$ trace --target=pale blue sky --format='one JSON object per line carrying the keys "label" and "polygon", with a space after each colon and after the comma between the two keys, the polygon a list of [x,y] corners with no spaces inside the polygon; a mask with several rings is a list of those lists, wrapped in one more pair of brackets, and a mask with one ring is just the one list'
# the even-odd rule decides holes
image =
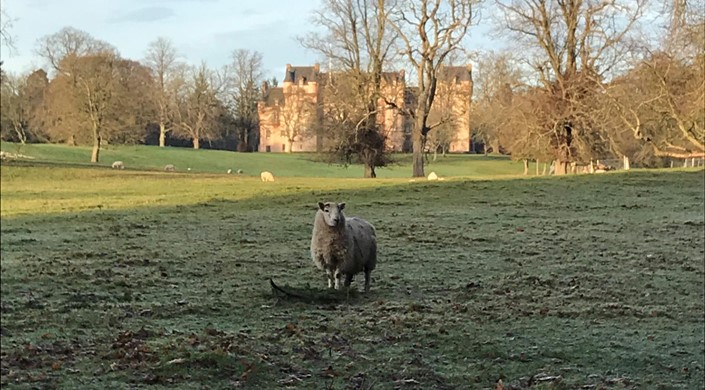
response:
{"label": "pale blue sky", "polygon": [[[184,59],[194,65],[204,60],[212,67],[219,67],[229,62],[232,51],[239,48],[257,50],[263,54],[265,72],[268,77],[275,76],[281,81],[287,63],[298,65],[312,64],[318,60],[317,54],[302,48],[295,38],[311,30],[310,14],[321,5],[321,0],[76,0],[2,0],[2,5],[14,20],[12,31],[18,52],[10,55],[3,46],[0,56],[5,62],[4,68],[12,72],[28,71],[45,65],[34,52],[38,38],[58,31],[64,27],[69,26],[86,31],[94,37],[108,42],[117,48],[123,57],[138,60],[143,58],[149,42],[160,36],[170,38]],[[477,39],[481,32],[476,29],[473,40],[479,49],[481,42],[492,46],[491,41]]]}

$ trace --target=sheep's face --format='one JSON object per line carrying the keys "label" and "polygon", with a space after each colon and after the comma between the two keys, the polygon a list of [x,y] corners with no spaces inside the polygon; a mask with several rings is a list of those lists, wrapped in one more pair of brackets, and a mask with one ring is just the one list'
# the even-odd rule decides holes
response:
{"label": "sheep's face", "polygon": [[323,216],[324,220],[328,226],[333,227],[337,226],[341,220],[345,218],[342,212],[345,206],[345,203],[325,202],[319,202],[318,204]]}

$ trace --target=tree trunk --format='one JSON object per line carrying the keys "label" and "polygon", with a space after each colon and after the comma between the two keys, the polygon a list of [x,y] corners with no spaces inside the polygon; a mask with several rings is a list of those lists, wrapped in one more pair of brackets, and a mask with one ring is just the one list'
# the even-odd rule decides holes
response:
{"label": "tree trunk", "polygon": [[72,133],[67,141],[67,142],[69,146],[76,146],[75,135],[73,134]]}
{"label": "tree trunk", "polygon": [[200,149],[200,139],[197,137],[196,137],[192,139],[193,144],[193,148],[196,149]]}
{"label": "tree trunk", "polygon": [[293,149],[293,141],[289,141],[288,143],[288,147],[286,151],[288,153],[292,153]]}
{"label": "tree trunk", "polygon": [[165,125],[163,122],[160,122],[159,127],[160,127],[159,142],[159,147],[165,147],[166,130]]}
{"label": "tree trunk", "polygon": [[423,140],[422,127],[423,122],[420,114],[416,121],[412,136],[412,160],[413,164],[412,169],[412,177],[424,177],[424,167],[423,148],[424,144]]}
{"label": "tree trunk", "polygon": [[625,170],[630,170],[630,162],[628,157],[627,156],[623,156],[624,171]]}
{"label": "tree trunk", "polygon": [[376,178],[375,166],[370,164],[365,164],[364,167],[364,177],[367,178]]}
{"label": "tree trunk", "polygon": [[523,161],[524,167],[524,175],[528,175],[529,165],[529,161],[528,159],[524,159]]}
{"label": "tree trunk", "polygon": [[498,139],[491,143],[493,144],[491,145],[492,149],[492,154],[500,154],[500,147]]}
{"label": "tree trunk", "polygon": [[437,147],[434,151],[433,158],[432,162],[433,161],[435,162],[437,160],[438,148]]}
{"label": "tree trunk", "polygon": [[540,163],[538,159],[536,159],[536,176],[539,176],[539,169]]}
{"label": "tree trunk", "polygon": [[547,173],[547,163],[544,163],[543,167],[543,171],[542,175],[546,175]]}
{"label": "tree trunk", "polygon": [[569,173],[569,162],[554,160],[554,175],[564,175],[568,173]]}
{"label": "tree trunk", "polygon": [[93,163],[98,163],[99,161],[99,157],[100,149],[101,139],[99,135],[94,135],[94,139],[92,152],[91,161]]}
{"label": "tree trunk", "polygon": [[18,125],[13,125],[13,127],[15,131],[19,141],[20,141],[21,145],[25,145],[26,143],[27,138],[26,133],[21,125],[17,126]]}

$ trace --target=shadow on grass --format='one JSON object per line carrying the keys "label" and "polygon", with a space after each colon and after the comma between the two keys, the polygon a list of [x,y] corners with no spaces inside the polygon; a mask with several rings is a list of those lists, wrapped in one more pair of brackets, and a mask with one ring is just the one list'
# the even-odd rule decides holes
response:
{"label": "shadow on grass", "polygon": [[345,303],[349,304],[356,303],[361,296],[359,292],[353,287],[341,290],[327,289],[316,289],[309,286],[303,287],[297,287],[285,285],[279,286],[270,278],[269,281],[271,289],[271,294],[265,294],[265,298],[277,298],[286,301],[307,303],[312,305],[329,304],[336,304]]}

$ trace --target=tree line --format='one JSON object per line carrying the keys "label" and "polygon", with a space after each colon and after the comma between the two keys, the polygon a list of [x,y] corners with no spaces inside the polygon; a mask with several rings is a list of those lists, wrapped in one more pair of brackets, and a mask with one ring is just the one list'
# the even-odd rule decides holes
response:
{"label": "tree line", "polygon": [[[332,138],[330,153],[335,161],[364,163],[367,176],[374,177],[374,168],[390,163],[389,152],[384,148],[386,135],[379,119],[380,101],[410,117],[414,176],[424,176],[424,152],[444,150],[449,118],[436,114],[443,101],[439,80],[444,66],[475,62],[471,128],[473,137],[491,151],[509,154],[515,159],[553,162],[556,174],[566,173],[570,164],[583,164],[595,159],[626,156],[648,166],[661,157],[685,158],[705,155],[705,4],[683,0],[664,3],[640,0],[324,0],[311,19],[317,30],[299,37],[301,45],[320,54],[338,75],[327,87],[329,104],[318,108],[320,130]],[[114,47],[70,26],[39,40],[37,52],[50,66],[26,75],[2,75],[2,139],[23,142],[61,142],[93,145],[92,161],[98,161],[101,143],[149,143],[220,147],[241,151],[255,151],[258,144],[257,101],[261,98],[262,56],[258,51],[235,50],[230,64],[219,69],[186,65],[166,37],[152,42],[141,62],[122,58]],[[504,51],[469,52],[466,48],[481,11],[494,27],[493,33],[515,44]],[[404,108],[382,93],[384,72],[396,68],[409,68],[414,98]]]}
{"label": "tree line", "polygon": [[19,142],[43,142],[93,145],[91,162],[98,162],[102,144],[120,144],[151,143],[164,147],[169,139],[171,145],[188,145],[198,149],[204,141],[208,147],[245,151],[255,151],[258,135],[256,103],[259,91],[258,83],[262,76],[262,57],[259,52],[240,49],[232,52],[232,62],[220,69],[212,69],[204,62],[195,66],[182,62],[172,42],[166,38],[159,38],[150,43],[142,61],[126,59],[109,43],[96,39],[86,32],[70,27],[39,39],[37,53],[48,63],[48,71],[39,69],[27,74],[2,74],[2,139]]}

